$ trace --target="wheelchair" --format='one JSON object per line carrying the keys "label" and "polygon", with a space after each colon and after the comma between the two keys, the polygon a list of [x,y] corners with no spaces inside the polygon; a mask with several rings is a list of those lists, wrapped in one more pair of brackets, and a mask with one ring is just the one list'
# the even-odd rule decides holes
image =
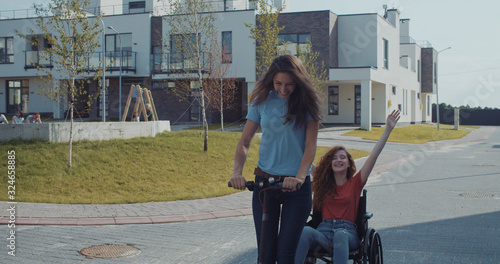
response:
{"label": "wheelchair", "polygon": [[[374,214],[366,211],[366,189],[363,189],[362,194],[360,198],[356,222],[358,235],[360,239],[360,247],[357,249],[349,252],[349,259],[353,261],[354,264],[383,264],[383,258],[382,245],[380,236],[375,229],[368,227],[368,221]],[[318,259],[328,264],[333,264],[332,255],[326,249],[320,248],[322,249],[310,249],[306,258],[304,264],[315,264]],[[321,211],[313,210],[312,218],[306,225],[316,228],[322,222]]]}

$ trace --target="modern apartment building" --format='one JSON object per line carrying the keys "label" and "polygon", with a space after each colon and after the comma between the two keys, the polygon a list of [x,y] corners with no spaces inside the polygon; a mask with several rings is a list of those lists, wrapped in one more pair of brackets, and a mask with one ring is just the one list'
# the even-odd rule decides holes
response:
{"label": "modern apartment building", "polygon": [[[296,54],[298,47],[310,40],[313,51],[318,52],[328,71],[327,87],[321,89],[324,123],[358,125],[364,129],[370,129],[373,124],[383,124],[388,113],[397,108],[402,112],[401,123],[431,122],[431,98],[436,90],[437,53],[428,42],[418,43],[410,36],[410,19],[401,19],[399,10],[391,9],[380,15],[375,13],[339,15],[330,10],[303,12],[282,12],[279,17],[279,24],[284,27],[278,38],[286,41],[288,52]],[[167,44],[169,40],[169,26],[164,18],[169,15],[169,11],[162,2],[151,0],[141,1],[119,0],[93,0],[89,13],[104,12],[102,23],[105,30],[105,43],[98,55],[114,62],[106,71],[107,93],[104,107],[102,98],[92,104],[90,109],[78,109],[90,118],[100,118],[105,107],[108,118],[118,118],[119,106],[119,62],[121,57],[122,103],[123,109],[131,85],[136,84],[151,89],[160,120],[169,120],[174,124],[178,122],[200,122],[200,106],[194,99],[196,88],[187,100],[181,100],[169,90],[178,85],[185,85],[186,76],[177,70],[189,67],[188,61],[179,58],[177,51]],[[39,94],[37,71],[30,62],[30,58],[36,58],[37,50],[29,45],[26,39],[19,38],[15,31],[26,33],[28,29],[34,28],[34,18],[12,12],[0,12],[0,112],[12,114],[19,109],[25,112],[40,112],[60,118],[65,116],[64,106],[48,100]],[[236,0],[212,0],[219,37],[229,52],[229,74],[237,83],[238,91],[232,109],[225,112],[225,121],[237,121],[245,117],[248,106],[248,95],[256,84],[255,62],[255,45],[245,24],[255,24],[258,8],[254,1]],[[89,84],[89,93],[100,93],[98,82]],[[209,121],[218,122],[218,114],[209,114]],[[274,1],[277,7],[282,6],[283,1]]]}

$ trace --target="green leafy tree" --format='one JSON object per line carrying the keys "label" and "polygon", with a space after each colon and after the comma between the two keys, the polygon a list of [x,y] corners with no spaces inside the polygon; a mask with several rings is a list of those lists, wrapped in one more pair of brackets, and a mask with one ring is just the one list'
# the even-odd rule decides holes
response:
{"label": "green leafy tree", "polygon": [[298,56],[302,62],[304,66],[308,72],[311,79],[315,88],[316,88],[318,92],[326,92],[326,87],[328,79],[328,73],[327,68],[323,60],[319,60],[319,52],[315,52],[313,51],[311,42],[308,40],[305,46],[301,48],[299,45],[298,52]]}
{"label": "green leafy tree", "polygon": [[18,33],[19,37],[26,38],[29,44],[38,49],[36,58],[31,60],[32,65],[38,70],[37,75],[40,80],[40,92],[57,103],[67,106],[71,123],[70,128],[68,168],[71,168],[72,162],[73,121],[75,105],[79,99],[89,106],[98,94],[92,96],[87,89],[89,83],[98,79],[104,69],[103,64],[95,54],[100,41],[100,37],[102,30],[100,22],[101,15],[90,17],[86,11],[91,2],[84,0],[52,0],[46,5],[34,5],[37,18],[35,23],[38,28],[29,30],[29,35]]}
{"label": "green leafy tree", "polygon": [[268,0],[257,0],[259,9],[255,25],[245,23],[246,27],[250,28],[250,38],[254,39],[256,47],[256,55],[255,60],[257,80],[264,72],[266,72],[273,59],[277,56],[278,50],[278,37],[280,30],[285,27],[279,27],[278,22],[278,17],[283,8],[277,8],[273,7],[272,2]]}

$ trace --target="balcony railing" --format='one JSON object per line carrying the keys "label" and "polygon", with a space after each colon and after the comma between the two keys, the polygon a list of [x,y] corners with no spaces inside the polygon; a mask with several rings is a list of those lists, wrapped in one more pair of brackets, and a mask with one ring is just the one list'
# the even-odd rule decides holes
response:
{"label": "balcony railing", "polygon": [[[198,68],[196,58],[195,56],[190,56],[187,54],[183,54],[181,53],[173,55],[169,53],[156,53],[152,55],[152,74],[168,73],[189,72],[195,72]],[[202,68],[204,72],[209,70],[208,64],[209,58],[209,53],[203,52],[202,55]]]}
{"label": "balcony railing", "polygon": [[[109,71],[119,71],[120,67],[120,59],[122,64],[121,66],[122,71],[128,72],[129,71],[136,72],[136,56],[137,52],[127,51],[121,51],[116,52],[105,52],[106,57],[105,59],[107,67],[106,70]],[[48,60],[40,56],[40,51],[25,51],[25,69],[33,68],[37,68],[38,66],[49,67],[53,67],[53,63],[52,58]],[[99,66],[102,60],[103,52],[97,52],[92,56],[88,56],[84,59],[86,60],[84,70],[92,71]]]}
{"label": "balcony railing", "polygon": [[40,51],[25,51],[25,69],[41,67],[53,67],[52,58],[53,57],[45,58],[47,56],[42,56]]}
{"label": "balcony railing", "polygon": [[131,71],[136,72],[136,56],[137,52],[127,51],[118,51],[114,52],[106,52],[106,60],[107,70],[110,71],[118,71],[120,68],[120,59],[121,61],[121,67],[122,71]]}
{"label": "balcony railing", "polygon": [[[109,5],[93,7],[88,7],[86,11],[92,14],[99,14],[101,11],[105,16],[114,15],[132,14],[141,13],[152,13],[156,16],[160,16],[167,15],[172,13],[171,7],[166,3],[155,2],[154,6],[134,6],[129,4],[119,5]],[[211,10],[206,11],[219,12],[242,10],[252,10],[256,9],[256,1],[240,0],[224,1],[226,0],[212,0],[208,1],[211,6]],[[32,18],[38,17],[33,7],[29,9],[7,10],[0,10],[0,20],[2,20]]]}

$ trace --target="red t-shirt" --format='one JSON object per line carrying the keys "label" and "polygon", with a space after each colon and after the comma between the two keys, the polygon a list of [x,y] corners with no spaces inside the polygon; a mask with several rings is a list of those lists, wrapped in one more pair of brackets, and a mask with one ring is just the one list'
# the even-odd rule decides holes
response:
{"label": "red t-shirt", "polygon": [[322,219],[340,219],[349,221],[355,224],[359,203],[360,195],[364,185],[361,180],[360,173],[361,172],[357,172],[353,177],[348,180],[341,186],[336,186],[336,195],[328,195],[325,199],[322,206]]}

